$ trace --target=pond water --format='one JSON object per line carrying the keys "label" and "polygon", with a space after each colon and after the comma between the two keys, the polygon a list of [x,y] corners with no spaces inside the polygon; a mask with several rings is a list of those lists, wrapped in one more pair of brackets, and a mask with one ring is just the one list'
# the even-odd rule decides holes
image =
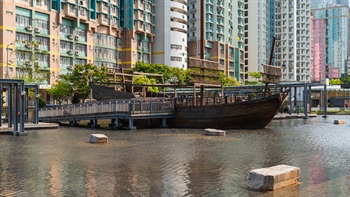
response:
{"label": "pond water", "polygon": [[[350,196],[350,116],[329,116],[326,120],[319,115],[317,118],[273,120],[265,129],[257,130],[227,130],[226,137],[203,136],[203,130],[197,129],[143,129],[128,131],[66,127],[50,130],[29,131],[29,136],[20,136],[0,135],[0,196],[283,196],[287,194],[293,196]],[[301,184],[272,192],[254,192],[246,189],[246,179],[250,170],[269,166],[284,164],[301,167]],[[109,139],[108,144],[91,144],[88,140],[92,133],[101,133],[107,135]],[[334,119],[345,120],[345,125],[333,125]]]}

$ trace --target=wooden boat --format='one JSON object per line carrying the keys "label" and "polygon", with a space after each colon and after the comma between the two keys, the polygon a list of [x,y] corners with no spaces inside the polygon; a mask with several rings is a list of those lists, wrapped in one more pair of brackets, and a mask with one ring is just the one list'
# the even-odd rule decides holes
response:
{"label": "wooden boat", "polygon": [[204,128],[227,129],[260,129],[265,127],[273,118],[280,108],[288,93],[286,92],[265,97],[258,99],[246,101],[238,101],[230,103],[217,104],[213,105],[201,105],[197,106],[193,105],[184,105],[184,103],[176,105],[176,118],[175,118],[172,126],[179,128]]}
{"label": "wooden boat", "polygon": [[281,75],[281,67],[262,64],[264,71],[263,73],[262,71],[263,81],[266,85],[263,97],[258,99],[250,99],[246,101],[239,101],[235,98],[233,102],[228,102],[227,98],[224,103],[218,104],[215,101],[208,104],[203,104],[203,87],[201,87],[201,97],[202,99],[199,106],[195,100],[191,102],[182,102],[176,103],[176,117],[174,120],[174,127],[199,128],[231,129],[260,129],[265,127],[273,118],[281,107],[288,94],[289,90],[270,96],[266,96],[266,92],[268,83],[279,83]]}

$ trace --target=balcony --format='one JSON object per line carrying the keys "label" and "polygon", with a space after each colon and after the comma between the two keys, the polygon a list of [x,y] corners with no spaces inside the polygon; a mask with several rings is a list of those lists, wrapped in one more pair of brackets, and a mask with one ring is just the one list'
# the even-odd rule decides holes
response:
{"label": "balcony", "polygon": [[77,8],[75,5],[67,4],[65,4],[64,7],[64,14],[67,16],[77,18],[76,14]]}
{"label": "balcony", "polygon": [[135,26],[135,30],[138,31],[142,31],[143,33],[144,29],[144,24],[142,23],[136,23]]}

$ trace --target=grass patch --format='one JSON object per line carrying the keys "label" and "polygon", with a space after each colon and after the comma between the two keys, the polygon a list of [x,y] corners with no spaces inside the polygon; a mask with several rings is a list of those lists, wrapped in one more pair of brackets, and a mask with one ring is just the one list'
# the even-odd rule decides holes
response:
{"label": "grass patch", "polygon": [[[344,111],[346,110],[327,110],[327,114],[330,115],[350,115],[350,111],[348,110]],[[310,113],[314,113],[318,115],[322,115],[324,114],[324,110],[316,110],[318,111],[313,111]]]}

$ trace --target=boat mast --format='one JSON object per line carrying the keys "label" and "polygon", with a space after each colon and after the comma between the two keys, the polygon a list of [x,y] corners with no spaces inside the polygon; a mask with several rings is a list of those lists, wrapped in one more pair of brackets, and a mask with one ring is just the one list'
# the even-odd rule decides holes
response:
{"label": "boat mast", "polygon": [[[272,47],[271,50],[269,62],[269,65],[272,65],[273,55],[274,49],[276,38],[277,37],[273,37]],[[264,96],[263,94],[264,98],[265,97],[267,92],[268,86],[269,83],[267,82],[265,82]]]}

